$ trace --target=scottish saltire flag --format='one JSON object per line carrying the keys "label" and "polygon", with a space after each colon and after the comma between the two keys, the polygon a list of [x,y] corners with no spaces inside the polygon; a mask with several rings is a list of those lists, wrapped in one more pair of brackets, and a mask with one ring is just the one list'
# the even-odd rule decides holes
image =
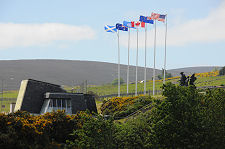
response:
{"label": "scottish saltire flag", "polygon": [[113,32],[113,33],[117,32],[117,30],[116,26],[105,25],[105,27],[104,27],[107,33],[108,32]]}
{"label": "scottish saltire flag", "polygon": [[160,14],[154,13],[152,13],[151,16],[151,18],[156,20],[157,19],[159,18]]}
{"label": "scottish saltire flag", "polygon": [[119,23],[116,24],[116,29],[124,31],[128,31],[128,27],[125,26]]}
{"label": "scottish saltire flag", "polygon": [[158,19],[156,20],[160,21],[165,22],[165,19],[166,15],[160,15]]}
{"label": "scottish saltire flag", "polygon": [[139,22],[140,21],[146,23],[154,24],[154,20],[150,17],[140,16]]}

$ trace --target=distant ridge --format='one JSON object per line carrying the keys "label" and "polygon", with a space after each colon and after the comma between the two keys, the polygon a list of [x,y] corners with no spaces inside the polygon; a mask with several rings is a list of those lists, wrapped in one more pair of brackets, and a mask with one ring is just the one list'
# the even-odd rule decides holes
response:
{"label": "distant ridge", "polygon": [[[62,85],[69,85],[67,86],[77,85],[81,84],[84,80],[88,80],[88,84],[99,85],[109,83],[117,77],[117,64],[102,62],[89,61],[69,60],[56,60],[40,59],[35,60],[0,60],[0,80],[3,80],[3,86],[4,90],[8,90],[19,89],[20,84],[21,80],[28,79],[34,79],[44,81],[51,83]],[[206,72],[211,71],[214,67],[189,67],[185,68],[167,70],[174,75],[172,76],[177,76],[182,71],[187,73],[200,72]],[[127,65],[121,65],[121,76],[126,82]],[[130,82],[135,81],[135,66],[130,66]],[[138,76],[138,80],[144,80],[144,68],[139,66],[138,70],[139,74]],[[147,78],[149,81],[152,77],[152,69],[148,67],[147,72]],[[156,70],[156,75],[161,74],[161,70]]]}

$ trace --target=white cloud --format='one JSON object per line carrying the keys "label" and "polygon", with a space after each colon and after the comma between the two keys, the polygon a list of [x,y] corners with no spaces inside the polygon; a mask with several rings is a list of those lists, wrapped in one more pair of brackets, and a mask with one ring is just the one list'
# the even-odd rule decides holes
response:
{"label": "white cloud", "polygon": [[57,23],[34,24],[24,24],[4,23],[0,23],[0,49],[15,47],[21,46],[22,47],[32,46],[39,45],[45,45],[53,42],[54,41],[75,41],[93,39],[95,35],[95,33],[93,29],[87,26],[76,26]]}
{"label": "white cloud", "polygon": [[[181,46],[186,45],[190,43],[209,43],[225,41],[225,1],[223,1],[218,8],[214,9],[214,11],[210,12],[208,16],[204,18],[200,19],[196,19],[190,20],[182,24],[178,24],[168,28],[167,45],[170,46]],[[164,43],[165,27],[161,25],[158,25],[157,30],[157,45],[163,45]],[[154,29],[153,31],[154,26],[152,24],[152,30],[148,32],[148,39],[147,43],[148,47],[153,47]],[[143,30],[140,34],[139,39],[140,43],[139,41],[140,48],[144,48],[144,35]],[[131,36],[131,47],[135,48],[136,46],[136,33],[134,32]],[[121,41],[122,45],[127,46],[127,33],[126,35],[122,34]],[[163,23],[159,23],[157,24],[161,24]]]}

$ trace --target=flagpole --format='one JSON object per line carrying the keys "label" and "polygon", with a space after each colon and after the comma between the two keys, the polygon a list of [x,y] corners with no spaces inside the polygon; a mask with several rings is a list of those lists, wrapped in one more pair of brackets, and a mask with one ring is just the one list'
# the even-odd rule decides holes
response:
{"label": "flagpole", "polygon": [[155,31],[154,44],[154,63],[153,76],[153,97],[155,94],[155,66],[156,52],[156,22],[157,22],[155,18]]}
{"label": "flagpole", "polygon": [[130,28],[128,28],[129,32],[128,30],[128,60],[127,73],[127,96],[129,93],[129,57],[130,43]]}
{"label": "flagpole", "polygon": [[117,33],[118,39],[118,97],[120,97],[120,53],[119,40],[119,29]]}
{"label": "flagpole", "polygon": [[146,95],[146,57],[147,49],[146,45],[147,41],[147,23],[144,25],[146,25],[145,28],[145,65],[144,78],[144,95]]}
{"label": "flagpole", "polygon": [[164,61],[164,77],[163,84],[165,84],[166,72],[166,48],[167,34],[167,16],[166,14],[166,19],[165,28],[166,26],[165,33],[165,48]]}
{"label": "flagpole", "polygon": [[137,47],[136,60],[136,85],[135,92],[135,96],[137,96],[137,76],[138,62],[138,26],[137,28]]}

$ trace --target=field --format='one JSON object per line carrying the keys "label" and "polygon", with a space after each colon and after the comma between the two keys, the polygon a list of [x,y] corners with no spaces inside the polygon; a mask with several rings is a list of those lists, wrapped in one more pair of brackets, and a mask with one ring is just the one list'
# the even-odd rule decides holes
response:
{"label": "field", "polygon": [[[204,75],[209,73],[201,73],[198,77],[197,75],[197,79],[195,83],[197,87],[212,86],[218,86],[225,85],[225,76],[216,76]],[[117,94],[118,89],[117,85],[116,85],[106,84],[108,85],[96,86],[92,85],[88,85],[87,90],[87,91],[91,91],[99,96],[109,95],[113,94]],[[9,110],[9,104],[13,102],[16,102],[17,94],[18,96],[18,91],[14,90],[15,91],[7,91],[3,92],[3,99],[4,99],[1,103],[1,105],[4,105],[2,109],[2,111],[8,112]],[[167,82],[171,82],[174,84],[178,84],[179,82],[180,77],[172,77],[174,78],[169,78],[165,81]],[[156,85],[155,83],[156,91],[162,90],[161,89],[161,87],[163,83],[163,80],[156,80]],[[146,88],[147,86],[147,91],[151,91],[149,92],[152,93],[153,84],[152,79],[150,82],[148,79],[147,83]],[[140,92],[140,94],[143,94],[144,88],[144,83],[140,83],[139,81],[138,86],[138,92]],[[135,84],[134,82],[130,84],[129,85],[129,93],[134,93],[135,91]],[[127,90],[127,86],[126,83],[121,85],[121,94],[126,94]],[[74,88],[73,86],[74,92],[76,92],[81,90],[80,87],[76,86]],[[71,92],[72,87],[68,87],[68,86],[64,88],[69,92]],[[2,100],[2,94],[0,97],[1,97]]]}
{"label": "field", "polygon": [[[208,86],[216,86],[225,85],[225,76],[211,76],[209,77],[197,77],[197,79],[195,83],[197,87]],[[108,85],[98,86],[94,86],[88,87],[88,91],[91,91],[99,95],[99,96],[112,94],[116,94],[118,89],[118,87],[110,84]],[[147,91],[152,91],[153,87],[153,82],[148,80],[146,85]],[[156,80],[156,85],[155,83],[156,90],[161,90],[161,85],[162,87],[163,81],[161,80]],[[166,82],[171,82],[175,84],[178,84],[180,78],[175,77],[167,80]],[[144,83],[138,83],[138,92],[143,92],[144,88]],[[127,89],[127,85],[126,84],[122,84],[121,87],[121,94],[124,93],[126,93]],[[135,93],[135,84],[129,84],[129,92]]]}

